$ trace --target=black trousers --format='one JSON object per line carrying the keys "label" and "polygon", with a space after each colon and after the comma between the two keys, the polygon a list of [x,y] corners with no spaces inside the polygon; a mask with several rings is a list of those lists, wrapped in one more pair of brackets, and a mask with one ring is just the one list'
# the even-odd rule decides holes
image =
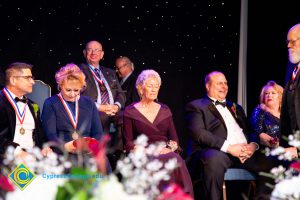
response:
{"label": "black trousers", "polygon": [[[239,168],[243,168],[253,173],[257,174],[257,179],[256,183],[257,187],[256,199],[268,199],[270,194],[273,191],[265,185],[265,183],[270,182],[272,185],[273,180],[267,177],[263,176],[259,176],[258,173],[261,172],[267,172],[269,173],[272,168],[277,166],[281,164],[277,158],[273,157],[266,157],[265,155],[258,151],[253,154],[251,158],[247,159],[245,163],[242,164],[239,159],[221,151],[214,149],[205,149],[193,153],[188,164],[189,169],[193,182],[197,179],[202,179],[203,185],[202,192],[201,196],[204,196],[200,199],[211,200],[220,200],[222,197],[222,188],[224,179],[224,175],[227,169],[234,167]],[[194,192],[198,189],[194,188]]]}

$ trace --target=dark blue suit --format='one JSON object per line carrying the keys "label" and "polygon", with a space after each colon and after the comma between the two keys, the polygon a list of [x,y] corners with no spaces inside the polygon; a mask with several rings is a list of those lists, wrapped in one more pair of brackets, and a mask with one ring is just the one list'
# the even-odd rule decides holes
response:
{"label": "dark blue suit", "polygon": [[[65,109],[58,96],[55,95],[45,100],[42,113],[42,122],[44,130],[47,136],[50,141],[58,141],[60,140],[64,142],[68,142],[72,140],[72,133],[75,131]],[[78,122],[76,130],[78,132],[83,136],[92,137],[99,140],[103,132],[101,124],[99,118],[99,114],[96,107],[94,103],[90,98],[85,96],[81,96],[79,100],[79,113]]]}

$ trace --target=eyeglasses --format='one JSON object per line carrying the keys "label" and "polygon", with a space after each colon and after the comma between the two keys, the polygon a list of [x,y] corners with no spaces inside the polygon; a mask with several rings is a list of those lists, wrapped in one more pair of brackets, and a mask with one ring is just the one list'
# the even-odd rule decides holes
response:
{"label": "eyeglasses", "polygon": [[300,38],[298,38],[294,40],[286,40],[287,45],[289,45],[291,43],[293,45],[295,45],[296,41],[298,41]]}
{"label": "eyeglasses", "polygon": [[96,53],[97,54],[101,52],[103,50],[99,49],[92,49],[88,48],[87,50],[86,48],[86,52],[90,54],[91,53]]}
{"label": "eyeglasses", "polygon": [[115,66],[115,70],[118,71],[122,70],[120,69],[128,65],[128,63],[126,63],[122,65],[119,67]]}
{"label": "eyeglasses", "polygon": [[12,76],[18,78],[23,78],[27,80],[34,80],[34,76]]}

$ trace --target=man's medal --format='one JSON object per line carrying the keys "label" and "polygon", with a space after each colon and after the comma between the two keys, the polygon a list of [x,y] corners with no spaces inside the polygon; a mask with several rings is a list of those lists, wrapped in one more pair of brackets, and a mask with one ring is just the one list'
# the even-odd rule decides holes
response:
{"label": "man's medal", "polygon": [[23,123],[25,118],[26,112],[27,103],[25,103],[26,105],[24,107],[23,112],[20,112],[20,110],[18,106],[16,101],[14,99],[10,93],[7,89],[8,88],[4,88],[3,91],[3,92],[10,103],[14,109],[15,111],[15,113],[19,122],[21,126],[20,130],[19,128],[19,132],[22,136],[23,135],[25,134],[25,130],[22,126]]}

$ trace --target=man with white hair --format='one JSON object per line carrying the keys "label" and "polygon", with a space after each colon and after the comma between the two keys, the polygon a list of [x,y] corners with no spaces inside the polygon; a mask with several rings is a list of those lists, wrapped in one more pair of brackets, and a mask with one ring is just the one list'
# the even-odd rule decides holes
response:
{"label": "man with white hair", "polygon": [[126,106],[134,102],[136,102],[140,100],[137,90],[135,86],[136,79],[137,77],[135,73],[134,72],[134,65],[132,61],[127,57],[123,56],[121,56],[117,58],[115,62],[115,69],[120,79],[120,83],[122,88],[125,92],[126,96],[126,101],[125,106]]}

